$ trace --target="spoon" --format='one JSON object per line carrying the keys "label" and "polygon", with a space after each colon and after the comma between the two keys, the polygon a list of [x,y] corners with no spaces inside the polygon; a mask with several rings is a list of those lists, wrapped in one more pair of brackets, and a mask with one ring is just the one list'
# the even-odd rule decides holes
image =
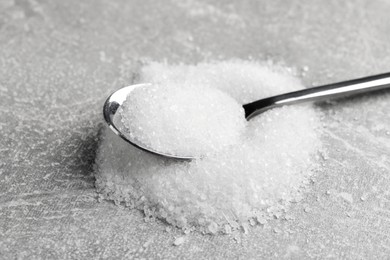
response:
{"label": "spoon", "polygon": [[[243,105],[246,119],[249,120],[255,116],[267,110],[277,107],[309,101],[320,101],[374,91],[390,87],[390,73],[386,73],[377,75],[361,78],[300,90],[284,94],[274,96],[262,99]],[[186,160],[196,159],[197,157],[177,154],[172,154],[162,151],[158,151],[140,142],[134,138],[120,131],[122,123],[118,115],[116,117],[116,112],[126,99],[129,94],[136,88],[151,85],[150,83],[132,85],[119,89],[110,95],[104,104],[103,109],[104,118],[110,129],[124,140],[133,145],[145,151],[162,156],[172,158]]]}

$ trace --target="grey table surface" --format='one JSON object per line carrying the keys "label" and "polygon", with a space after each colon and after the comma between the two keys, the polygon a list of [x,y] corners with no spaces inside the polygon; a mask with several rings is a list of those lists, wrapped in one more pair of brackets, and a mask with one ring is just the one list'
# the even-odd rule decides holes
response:
{"label": "grey table surface", "polygon": [[321,170],[313,178],[304,200],[292,206],[290,221],[275,219],[264,227],[258,226],[236,239],[229,236],[206,236],[195,233],[188,235],[181,246],[172,246],[174,239],[182,235],[179,230],[166,231],[167,225],[159,221],[145,222],[141,212],[119,207],[108,201],[98,202],[94,187],[93,164],[102,122],[101,106],[108,93],[132,82],[136,70],[144,61],[159,61],[193,63],[200,61],[234,59],[274,60],[298,69],[309,68],[303,79],[308,86],[390,71],[390,0],[327,1],[309,0],[274,1],[256,0],[235,1],[231,0],[206,1],[202,0],[168,1],[135,0],[129,1],[78,0],[56,1],[32,0],[0,0],[0,259],[72,259],[181,258],[303,259],[310,258],[380,259],[390,258],[390,107],[390,94],[387,90],[374,95],[351,98],[322,106],[325,131],[322,138],[329,152]]}

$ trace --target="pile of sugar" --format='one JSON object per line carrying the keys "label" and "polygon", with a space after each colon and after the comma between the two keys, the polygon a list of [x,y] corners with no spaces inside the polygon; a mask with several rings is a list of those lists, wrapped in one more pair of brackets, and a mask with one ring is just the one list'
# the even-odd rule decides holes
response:
{"label": "pile of sugar", "polygon": [[[318,116],[310,104],[272,109],[248,121],[238,142],[222,148],[216,153],[190,162],[165,159],[145,152],[133,147],[116,136],[107,128],[103,130],[102,137],[96,160],[96,186],[102,197],[130,207],[143,210],[146,217],[155,217],[188,231],[195,229],[205,233],[231,232],[238,229],[247,229],[248,225],[263,224],[270,218],[279,217],[287,211],[289,204],[301,198],[301,187],[307,183],[309,177],[317,166],[314,158],[322,146],[317,131],[320,126]],[[303,88],[300,80],[293,76],[287,68],[271,64],[243,61],[224,61],[226,62],[202,63],[195,65],[172,65],[152,63],[142,69],[139,81],[152,83],[159,86],[175,86],[218,89],[242,104],[269,96]]]}
{"label": "pile of sugar", "polygon": [[218,89],[206,87],[202,85],[192,85],[179,83],[163,82],[155,85],[136,88],[126,99],[119,111],[125,132],[144,147],[150,147],[165,154],[171,154],[189,157],[195,156],[200,157],[210,153],[215,153],[222,149],[239,142],[246,125],[244,108],[231,97]]}

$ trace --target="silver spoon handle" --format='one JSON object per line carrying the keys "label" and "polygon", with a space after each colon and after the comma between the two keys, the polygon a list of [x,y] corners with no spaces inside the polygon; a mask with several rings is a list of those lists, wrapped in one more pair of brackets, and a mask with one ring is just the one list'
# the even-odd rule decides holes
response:
{"label": "silver spoon handle", "polygon": [[381,74],[357,79],[310,88],[288,93],[267,98],[243,105],[247,119],[252,117],[269,109],[276,107],[310,101],[319,101],[362,93],[378,90],[390,87],[390,73]]}

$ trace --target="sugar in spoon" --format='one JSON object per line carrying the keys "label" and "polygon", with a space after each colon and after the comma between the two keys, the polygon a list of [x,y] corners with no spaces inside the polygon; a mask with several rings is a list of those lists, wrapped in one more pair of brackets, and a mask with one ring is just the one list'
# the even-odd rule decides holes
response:
{"label": "sugar in spoon", "polygon": [[[390,87],[390,73],[376,75],[345,81],[291,92],[262,99],[243,105],[246,119],[249,120],[255,116],[268,110],[277,107],[311,101],[321,101],[379,90]],[[104,118],[110,129],[117,135],[127,142],[145,151],[158,155],[171,158],[186,160],[196,159],[196,156],[175,154],[164,151],[159,151],[140,142],[133,137],[122,132],[120,126],[121,122],[117,113],[118,109],[135,88],[152,85],[148,83],[141,84],[131,85],[120,89],[111,94],[107,99],[103,107],[103,112]]]}

